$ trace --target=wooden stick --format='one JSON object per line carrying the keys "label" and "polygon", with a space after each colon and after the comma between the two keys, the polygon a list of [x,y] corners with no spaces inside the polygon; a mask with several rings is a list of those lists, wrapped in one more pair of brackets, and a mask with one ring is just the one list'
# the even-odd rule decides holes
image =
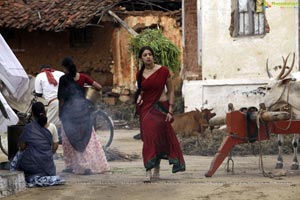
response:
{"label": "wooden stick", "polygon": [[118,21],[129,33],[135,36],[139,35],[138,34],[135,30],[130,27],[120,18],[112,11],[110,10],[107,12]]}
{"label": "wooden stick", "polygon": [[[289,120],[291,116],[290,113],[283,111],[272,112],[266,111],[261,114],[261,118],[262,120],[267,122],[274,121]],[[225,125],[226,123],[226,116],[218,116],[211,118],[209,121],[209,126],[218,126]],[[250,116],[250,119],[254,121],[257,119],[258,113],[259,112],[252,112]]]}

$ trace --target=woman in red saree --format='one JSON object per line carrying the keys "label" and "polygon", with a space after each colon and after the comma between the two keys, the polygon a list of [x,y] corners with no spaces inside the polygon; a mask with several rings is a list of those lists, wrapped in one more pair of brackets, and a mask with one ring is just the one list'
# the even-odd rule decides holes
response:
{"label": "woman in red saree", "polygon": [[[185,163],[180,146],[175,133],[171,125],[173,118],[174,90],[170,73],[167,67],[155,64],[154,61],[154,52],[152,48],[148,46],[143,46],[139,52],[139,59],[142,59],[143,64],[140,70],[137,74],[137,78],[138,88],[136,92],[135,99],[137,106],[137,112],[140,117],[141,138],[143,142],[143,150],[142,150],[144,165],[146,169],[146,182],[159,178],[160,159],[168,159],[170,165],[173,165],[172,172],[175,173],[181,171],[185,171]],[[153,167],[154,169],[153,175],[152,172]]]}

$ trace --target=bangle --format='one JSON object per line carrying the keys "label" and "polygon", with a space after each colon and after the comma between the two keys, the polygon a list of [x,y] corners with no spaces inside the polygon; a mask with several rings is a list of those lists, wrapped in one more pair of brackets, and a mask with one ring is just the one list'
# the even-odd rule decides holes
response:
{"label": "bangle", "polygon": [[173,113],[172,112],[168,112],[168,114],[173,115]]}
{"label": "bangle", "polygon": [[174,106],[174,104],[169,103],[169,105]]}

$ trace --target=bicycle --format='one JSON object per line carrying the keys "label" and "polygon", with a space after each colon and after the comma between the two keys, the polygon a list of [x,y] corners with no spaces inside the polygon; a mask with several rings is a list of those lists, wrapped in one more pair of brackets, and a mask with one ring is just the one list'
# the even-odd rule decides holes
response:
{"label": "bicycle", "polygon": [[93,105],[92,118],[94,121],[94,128],[100,142],[106,148],[110,146],[113,140],[114,134],[114,123],[111,117],[106,113],[105,109],[105,105],[103,102],[103,95],[91,87],[85,87],[85,98],[92,102]]}
{"label": "bicycle", "polygon": [[[102,100],[102,95],[100,98],[100,102],[93,103],[94,107],[92,113],[91,113],[93,121],[94,121],[94,128],[100,142],[105,148],[108,148],[112,143],[114,135],[114,123],[112,119],[106,112],[104,108],[105,106]],[[32,122],[33,118],[32,120],[31,108],[34,103],[37,102],[39,97],[36,96],[34,92],[31,94],[34,96],[29,106],[26,111],[27,112],[21,113],[23,112],[16,112],[16,113],[19,118],[18,126],[19,125],[25,125],[28,123]],[[6,132],[1,135],[0,136],[0,148],[3,153],[8,156],[8,147],[7,132]]]}
{"label": "bicycle", "polygon": [[114,123],[111,117],[106,113],[104,109],[101,108],[101,105],[96,105],[96,110],[92,112],[94,123],[94,128],[100,142],[104,147],[108,148],[111,144],[113,140],[114,132]]}

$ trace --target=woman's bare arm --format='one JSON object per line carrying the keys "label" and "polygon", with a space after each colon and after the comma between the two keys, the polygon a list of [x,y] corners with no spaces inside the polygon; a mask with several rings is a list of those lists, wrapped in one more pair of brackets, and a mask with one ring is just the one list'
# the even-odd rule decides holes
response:
{"label": "woman's bare arm", "polygon": [[25,150],[27,145],[26,144],[25,142],[21,141],[19,141],[18,144],[19,150],[24,151]]}
{"label": "woman's bare arm", "polygon": [[53,154],[56,153],[56,152],[58,148],[58,144],[59,146],[58,142],[53,142],[52,146],[52,150]]}
{"label": "woman's bare arm", "polygon": [[98,82],[94,81],[92,85],[96,90],[100,91],[102,88],[102,87]]}

